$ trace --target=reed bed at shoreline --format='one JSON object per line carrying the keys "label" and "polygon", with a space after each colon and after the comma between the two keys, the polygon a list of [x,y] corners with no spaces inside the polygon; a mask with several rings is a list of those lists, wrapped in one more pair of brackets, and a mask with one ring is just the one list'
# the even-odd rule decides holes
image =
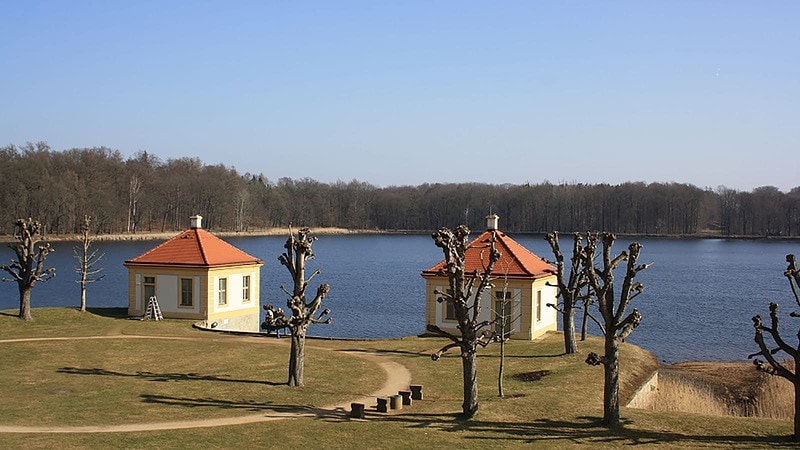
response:
{"label": "reed bed at shoreline", "polygon": [[[647,409],[662,412],[684,412],[715,416],[750,417],[792,421],[794,416],[794,391],[791,382],[777,376],[771,376],[761,373],[751,379],[736,381],[735,375],[729,380],[731,385],[724,385],[717,382],[699,378],[693,373],[682,373],[678,370],[670,370],[661,373],[657,391],[649,403]],[[711,367],[715,363],[708,363]]]}
{"label": "reed bed at shoreline", "polygon": [[794,418],[794,403],[795,399],[793,385],[787,380],[778,376],[768,376],[765,381],[759,388],[755,404],[755,417],[767,418],[781,420],[792,421]]}
{"label": "reed bed at shoreline", "polygon": [[696,382],[684,377],[671,375],[660,377],[657,391],[647,409],[664,412],[685,412],[716,416],[742,416],[735,403],[718,395],[710,385]]}

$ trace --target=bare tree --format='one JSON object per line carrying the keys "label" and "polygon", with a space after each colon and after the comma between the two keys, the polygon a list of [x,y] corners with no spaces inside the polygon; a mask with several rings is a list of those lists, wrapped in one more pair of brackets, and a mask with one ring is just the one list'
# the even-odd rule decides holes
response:
{"label": "bare tree", "polygon": [[75,273],[79,274],[79,278],[76,282],[80,284],[81,294],[80,311],[86,312],[86,292],[88,284],[101,280],[105,275],[99,275],[103,268],[95,267],[105,254],[100,253],[95,249],[91,248],[93,240],[90,236],[90,232],[91,216],[85,214],[81,230],[81,237],[80,246],[73,246],[73,253],[77,263],[74,269]]}
{"label": "bare tree", "polygon": [[494,336],[494,340],[499,342],[499,357],[498,382],[498,397],[504,398],[504,386],[503,382],[505,362],[505,344],[513,333],[513,324],[521,318],[521,314],[513,317],[514,304],[520,301],[514,297],[508,287],[508,269],[506,268],[503,279],[503,289],[501,293],[502,298],[495,303],[501,307],[495,309],[496,324]]}
{"label": "bare tree", "polygon": [[[569,274],[565,270],[565,259],[559,245],[559,234],[556,230],[545,236],[545,240],[549,243],[555,258],[554,262],[547,261],[556,265],[556,271],[558,295],[562,299],[561,306],[548,303],[547,306],[554,308],[561,314],[565,348],[565,354],[573,354],[577,352],[577,345],[575,337],[575,311],[578,301],[583,302],[586,309],[589,296],[582,294],[587,284],[581,259],[583,251],[583,237],[578,233],[573,233],[573,248],[570,263]],[[584,325],[586,316],[584,314]],[[581,339],[585,339],[584,334]]]}
{"label": "bare tree", "polygon": [[305,275],[305,263],[315,256],[312,250],[312,244],[316,237],[311,237],[309,228],[300,228],[295,239],[290,228],[289,237],[284,245],[286,252],[279,257],[279,261],[286,267],[292,276],[294,286],[292,291],[288,291],[284,286],[280,286],[289,297],[287,301],[287,306],[291,312],[290,317],[281,309],[269,304],[263,306],[266,312],[265,321],[261,324],[262,330],[275,331],[289,328],[291,335],[291,347],[289,363],[288,386],[304,386],[304,347],[307,330],[311,323],[331,323],[330,310],[326,309],[317,315],[323,300],[330,290],[330,284],[320,284],[312,301],[306,303],[306,289],[310,280],[321,272],[317,268],[306,280]]}
{"label": "bare tree", "polygon": [[494,233],[484,250],[488,251],[488,260],[484,258],[483,249],[481,253],[481,261],[485,266],[471,274],[467,274],[465,268],[465,258],[470,230],[464,225],[460,225],[453,231],[443,227],[432,235],[436,246],[441,248],[444,254],[449,287],[446,292],[435,291],[438,302],[447,302],[453,305],[454,312],[461,335],[457,336],[446,331],[435,325],[428,325],[427,330],[448,338],[453,341],[430,356],[435,361],[451,348],[460,348],[463,372],[463,384],[464,400],[462,406],[462,417],[472,418],[478,410],[477,373],[477,346],[486,347],[493,339],[493,335],[489,328],[494,321],[479,321],[481,306],[480,299],[482,294],[491,284],[491,277],[494,266],[500,257],[500,252],[496,250]]}
{"label": "bare tree", "polygon": [[0,265],[0,269],[10,274],[12,278],[3,278],[3,281],[15,281],[18,285],[20,299],[19,318],[26,321],[32,320],[30,302],[31,292],[37,281],[45,282],[55,276],[55,268],[44,269],[44,263],[47,256],[54,251],[46,241],[40,238],[42,229],[41,223],[30,218],[26,219],[18,219],[15,224],[14,236],[17,241],[7,244],[16,253],[16,260],[12,258],[9,265]]}
{"label": "bare tree", "polygon": [[235,231],[240,232],[245,231],[247,223],[247,213],[250,206],[250,192],[244,187],[237,192],[235,207]]}
{"label": "bare tree", "polygon": [[128,209],[127,232],[136,232],[136,225],[138,221],[137,216],[137,206],[140,196],[140,192],[142,185],[141,179],[135,174],[131,176],[129,186],[129,200]]}
{"label": "bare tree", "polygon": [[[753,325],[755,329],[755,339],[760,351],[751,355],[747,358],[753,358],[757,356],[763,356],[766,362],[756,358],[753,362],[757,369],[769,374],[783,377],[794,385],[795,408],[794,417],[794,433],[793,440],[800,441],[800,388],[800,379],[797,374],[798,355],[800,355],[800,346],[792,347],[780,336],[778,312],[778,306],[775,302],[769,305],[771,326],[765,326],[760,315],[753,316]],[[800,286],[800,272],[794,255],[790,254],[786,256],[788,266],[784,274],[787,278],[796,304],[800,307],[800,297],[798,293]],[[767,331],[776,345],[775,349],[769,349],[765,341],[763,332]],[[778,352],[783,352],[792,358],[790,362],[778,360],[775,356]],[[790,317],[800,317],[800,312],[790,312]],[[800,336],[800,329],[796,334]]]}
{"label": "bare tree", "polygon": [[[612,428],[619,427],[619,346],[640,323],[642,316],[637,309],[626,315],[626,310],[631,301],[644,291],[644,285],[634,280],[637,274],[649,266],[645,264],[639,265],[637,263],[642,245],[636,242],[630,244],[627,250],[612,258],[611,250],[616,237],[613,233],[604,233],[600,236],[590,233],[587,238],[587,244],[582,253],[583,263],[589,287],[596,300],[603,322],[596,321],[604,336],[604,356],[592,352],[587,357],[586,362],[591,365],[604,365],[604,405],[603,424]],[[614,296],[614,271],[623,261],[628,261],[618,300]],[[595,259],[598,241],[602,236],[602,267],[595,267]]]}

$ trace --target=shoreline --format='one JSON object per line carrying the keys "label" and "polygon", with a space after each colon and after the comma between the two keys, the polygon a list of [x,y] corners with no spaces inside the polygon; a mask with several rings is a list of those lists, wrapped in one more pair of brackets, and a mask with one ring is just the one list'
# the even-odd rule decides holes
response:
{"label": "shoreline", "polygon": [[[186,230],[173,230],[175,231],[130,233],[94,234],[89,237],[94,241],[153,241],[170,239]],[[315,235],[420,235],[430,233],[426,231],[404,230],[349,229],[332,227],[315,228],[309,227]],[[255,237],[288,235],[288,228],[280,228],[276,227],[238,232],[234,231],[222,231],[206,230],[221,238],[230,237]],[[60,235],[46,235],[43,240],[51,242],[80,242],[81,236],[77,234],[62,234]],[[9,235],[0,235],[0,243],[9,243],[15,241],[14,237]]]}
{"label": "shoreline", "polygon": [[[800,236],[766,236],[744,235],[724,236],[704,232],[695,234],[683,234],[675,235],[655,234],[615,233],[618,237],[632,239],[640,238],[685,240],[692,239],[744,240],[761,241],[795,241],[800,240]],[[387,230],[373,229],[352,229],[333,227],[309,227],[315,235],[429,235],[433,230],[409,230],[391,229]],[[121,233],[95,234],[90,236],[93,241],[153,241],[170,239],[185,230],[174,230],[161,232]],[[206,230],[220,237],[248,237],[279,236],[288,234],[288,227],[273,227],[243,231],[222,231]],[[62,234],[60,235],[46,235],[43,240],[51,242],[79,242],[82,237],[78,234]],[[504,232],[511,235],[545,235],[545,232]],[[0,243],[10,243],[16,241],[12,235],[0,235]],[[565,236],[572,232],[562,232]]]}

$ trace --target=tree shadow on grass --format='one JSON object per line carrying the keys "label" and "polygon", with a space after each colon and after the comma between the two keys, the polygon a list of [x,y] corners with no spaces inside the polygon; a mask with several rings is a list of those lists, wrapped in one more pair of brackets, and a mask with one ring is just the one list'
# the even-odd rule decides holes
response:
{"label": "tree shadow on grass", "polygon": [[611,445],[666,444],[688,448],[713,444],[717,445],[743,447],[762,446],[792,448],[796,448],[796,443],[790,440],[792,436],[698,435],[676,432],[635,429],[630,421],[624,421],[623,426],[618,429],[609,429],[603,426],[599,418],[593,417],[578,417],[573,420],[538,419],[531,422],[498,422],[475,420],[464,420],[453,414],[402,414],[383,417],[383,420],[397,422],[412,428],[436,429],[445,432],[457,432],[463,434],[465,439],[478,440],[504,441],[517,444],[526,444],[545,443],[556,448],[575,445]]}
{"label": "tree shadow on grass", "polygon": [[[509,354],[504,355],[504,358],[509,359],[524,359],[547,358],[558,358],[563,357],[568,355],[562,352],[563,353],[557,354],[531,355],[507,355]],[[482,355],[479,357],[490,359],[498,359],[501,357],[498,355]]]}
{"label": "tree shadow on grass", "polygon": [[145,394],[140,397],[144,403],[193,408],[234,409],[257,413],[291,414],[300,417],[336,419],[343,419],[348,412],[341,408],[325,409],[304,405],[283,405],[266,402],[246,401],[235,401],[211,398],[192,398]]}
{"label": "tree shadow on grass", "polygon": [[0,315],[2,316],[13,317],[19,317],[19,313],[17,311],[17,313],[9,311],[0,311]]}
{"label": "tree shadow on grass", "polygon": [[430,354],[435,351],[425,351],[415,352],[411,351],[397,350],[374,348],[351,348],[349,349],[341,349],[342,352],[364,353],[381,354],[394,354],[399,355],[420,356],[430,358]]}
{"label": "tree shadow on grass", "polygon": [[87,312],[98,316],[110,318],[121,319],[129,319],[128,309],[124,307],[87,307]]}
{"label": "tree shadow on grass", "polygon": [[143,371],[139,371],[131,373],[127,373],[98,368],[89,368],[63,367],[56,370],[60,373],[74,375],[85,375],[110,376],[136,378],[148,381],[161,382],[200,381],[226,382],[241,383],[260,384],[274,386],[286,385],[286,382],[280,383],[259,380],[235,379],[212,375],[204,375],[196,373],[180,373],[176,372],[166,373],[158,373]]}

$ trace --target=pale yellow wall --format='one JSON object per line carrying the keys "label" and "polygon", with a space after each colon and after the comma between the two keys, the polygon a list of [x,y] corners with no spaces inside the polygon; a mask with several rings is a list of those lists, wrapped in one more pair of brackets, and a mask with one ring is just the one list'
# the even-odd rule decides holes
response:
{"label": "pale yellow wall", "polygon": [[[142,284],[145,276],[151,276],[156,278],[156,294],[161,310],[165,317],[172,318],[199,319],[205,319],[206,307],[202,299],[206,297],[207,273],[206,269],[128,266],[129,278],[129,301],[128,314],[132,316],[144,315],[148,300],[143,298],[143,291]],[[195,280],[194,304],[192,308],[178,307],[179,285],[181,278],[191,278]]]}
{"label": "pale yellow wall", "polygon": [[[531,308],[530,315],[527,316],[530,321],[530,339],[535,339],[543,335],[548,331],[557,331],[558,313],[556,309],[546,306],[549,303],[557,304],[557,289],[554,285],[558,283],[555,274],[551,276],[535,280],[532,287],[530,306]],[[537,321],[535,317],[536,313],[535,307],[537,291],[542,291],[541,320]]]}
{"label": "pale yellow wall", "polygon": [[436,301],[439,296],[433,293],[437,288],[442,291],[446,290],[449,285],[447,278],[443,277],[436,277],[432,278],[426,278],[426,325],[437,325],[444,330],[453,333],[457,333],[457,322],[453,321],[448,321],[445,319],[446,315],[446,306],[445,302],[440,303]]}
{"label": "pale yellow wall", "polygon": [[[159,305],[165,318],[204,319],[211,321],[222,320],[231,317],[258,315],[260,306],[260,264],[217,269],[128,266],[129,277],[128,282],[129,301],[128,314],[132,316],[142,316],[147,305],[146,299],[142,299],[142,284],[144,275],[156,277],[156,289]],[[195,301],[192,308],[179,307],[180,278],[192,278],[195,282],[193,292]],[[217,282],[220,277],[228,278],[228,304],[224,306],[217,305]],[[250,302],[242,302],[242,276],[247,274],[251,275],[250,288]]]}
{"label": "pale yellow wall", "polygon": [[[227,317],[254,314],[259,314],[260,310],[259,292],[260,278],[260,264],[242,267],[213,269],[209,271],[207,280],[208,304],[208,321],[215,321],[222,320]],[[227,301],[226,305],[220,305],[218,301],[219,278],[227,278]],[[249,302],[243,301],[242,290],[242,280],[244,275],[251,275],[250,285],[251,293]]]}
{"label": "pale yellow wall", "polygon": [[[513,302],[512,316],[516,318],[519,314],[519,319],[513,324],[515,331],[511,338],[515,339],[532,340],[549,331],[557,329],[557,311],[546,306],[547,303],[556,303],[555,295],[557,289],[546,285],[557,283],[554,275],[549,277],[533,280],[509,280],[506,289],[516,295],[512,298]],[[438,303],[434,291],[437,287],[441,290],[445,290],[449,283],[446,277],[425,278],[426,284],[426,325],[437,324],[444,330],[457,334],[456,322],[444,320],[446,308],[445,302]],[[494,320],[496,314],[492,310],[494,303],[495,291],[502,291],[504,281],[494,280],[495,287],[483,294],[481,315],[483,320]],[[541,320],[537,321],[535,317],[535,303],[537,291],[542,291],[542,309]]]}

